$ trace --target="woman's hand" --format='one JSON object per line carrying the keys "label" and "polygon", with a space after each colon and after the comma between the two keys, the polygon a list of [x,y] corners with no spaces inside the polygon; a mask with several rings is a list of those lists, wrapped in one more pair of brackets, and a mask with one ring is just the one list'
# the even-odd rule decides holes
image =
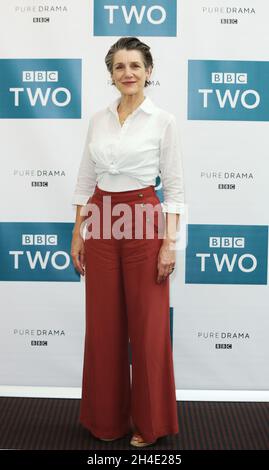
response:
{"label": "woman's hand", "polygon": [[172,248],[174,247],[173,242],[166,240],[165,239],[159,251],[158,258],[158,270],[157,283],[164,281],[167,277],[172,272],[175,265],[176,257],[176,250]]}
{"label": "woman's hand", "polygon": [[82,237],[79,232],[73,232],[73,234],[71,246],[71,255],[74,267],[83,277],[85,273],[84,265],[85,267],[85,252],[84,241]]}

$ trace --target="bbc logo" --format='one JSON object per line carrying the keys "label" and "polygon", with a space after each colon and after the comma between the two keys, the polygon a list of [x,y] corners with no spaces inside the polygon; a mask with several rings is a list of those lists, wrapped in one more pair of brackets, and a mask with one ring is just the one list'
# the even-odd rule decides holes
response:
{"label": "bbc logo", "polygon": [[55,234],[22,234],[22,245],[34,246],[39,245],[37,246],[56,245],[58,244],[58,236]]}
{"label": "bbc logo", "polygon": [[211,75],[211,79],[212,83],[217,84],[247,84],[248,76],[247,78],[247,73],[243,73],[223,72],[213,72]]}
{"label": "bbc logo", "polygon": [[39,340],[38,341],[36,340],[32,340],[31,342],[31,346],[48,346],[48,342],[44,340],[43,341]]}
{"label": "bbc logo", "polygon": [[39,70],[35,71],[31,70],[27,71],[26,69],[26,71],[22,71],[22,81],[25,82],[58,82],[59,80],[58,75],[58,71],[45,71]]}
{"label": "bbc logo", "polygon": [[42,23],[46,23],[50,22],[50,18],[46,17],[47,18],[39,17],[41,18],[35,17],[34,16],[33,21],[34,23],[38,23],[36,22]]}
{"label": "bbc logo", "polygon": [[244,248],[245,246],[245,238],[243,237],[209,237],[209,247],[212,248]]}

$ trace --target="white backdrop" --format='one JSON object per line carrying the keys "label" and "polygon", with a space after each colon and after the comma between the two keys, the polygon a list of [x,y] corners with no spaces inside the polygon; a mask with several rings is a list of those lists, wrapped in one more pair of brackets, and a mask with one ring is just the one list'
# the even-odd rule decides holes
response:
{"label": "white backdrop", "polygon": [[[109,48],[119,37],[135,35],[150,45],[155,63],[151,85],[144,91],[155,103],[176,115],[182,146],[186,201],[186,217],[181,217],[181,243],[177,252],[177,266],[171,278],[171,314],[177,399],[269,400],[268,352],[268,192],[267,176],[269,168],[267,150],[268,120],[268,24],[269,5],[266,0],[233,3],[227,7],[226,2],[201,0],[113,1],[114,11],[104,10],[105,1],[67,0],[60,2],[0,1],[0,98],[1,204],[0,237],[1,248],[0,285],[1,319],[0,344],[0,391],[2,395],[51,396],[80,397],[84,328],[84,278],[79,279],[73,268],[69,254],[75,210],[71,200],[81,156],[89,117],[118,96],[105,67],[104,58]],[[128,16],[134,7],[138,16]]]}

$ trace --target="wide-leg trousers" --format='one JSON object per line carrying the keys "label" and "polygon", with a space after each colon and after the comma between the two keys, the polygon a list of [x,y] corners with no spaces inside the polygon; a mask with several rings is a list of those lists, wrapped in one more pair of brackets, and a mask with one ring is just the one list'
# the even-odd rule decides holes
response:
{"label": "wide-leg trousers", "polygon": [[[157,269],[158,255],[163,239],[158,237],[159,229],[154,213],[154,237],[147,239],[145,229],[146,222],[144,213],[142,238],[134,238],[134,231],[137,218],[135,214],[135,206],[143,208],[146,203],[161,206],[153,185],[143,189],[118,192],[105,191],[96,186],[93,195],[88,201],[97,206],[100,212],[100,237],[85,238],[85,286],[86,316],[82,392],[79,421],[96,437],[112,439],[123,436],[135,428],[146,442],[152,442],[161,436],[179,433],[170,329],[169,296],[169,275],[162,283],[157,283]],[[124,237],[120,239],[115,236],[104,238],[102,230],[110,214],[112,225],[123,215],[112,215],[113,208],[120,203],[129,205],[132,216],[130,221],[133,238]],[[131,372],[129,360],[131,350]],[[109,199],[110,203],[104,202]]]}

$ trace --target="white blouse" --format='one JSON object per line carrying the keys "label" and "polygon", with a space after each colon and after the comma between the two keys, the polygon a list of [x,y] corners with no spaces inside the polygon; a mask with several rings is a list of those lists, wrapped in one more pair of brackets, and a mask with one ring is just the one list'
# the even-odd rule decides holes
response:
{"label": "white blouse", "polygon": [[88,200],[93,193],[96,185],[106,191],[126,191],[134,189],[141,189],[150,185],[155,186],[157,175],[161,178],[163,193],[162,212],[181,213],[184,207],[184,197],[183,174],[179,136],[176,121],[174,115],[156,106],[149,97],[145,97],[144,101],[129,115],[121,127],[117,107],[121,98],[119,97],[111,103],[108,107],[97,112],[90,118],[83,152],[78,172],[76,184],[71,204],[80,205],[86,205]]}

